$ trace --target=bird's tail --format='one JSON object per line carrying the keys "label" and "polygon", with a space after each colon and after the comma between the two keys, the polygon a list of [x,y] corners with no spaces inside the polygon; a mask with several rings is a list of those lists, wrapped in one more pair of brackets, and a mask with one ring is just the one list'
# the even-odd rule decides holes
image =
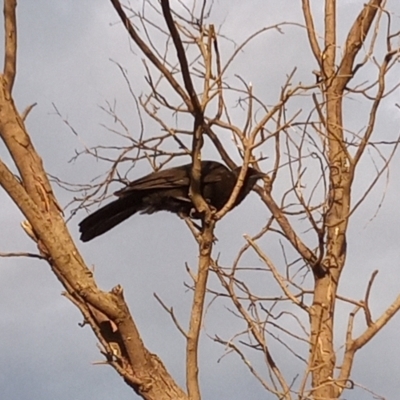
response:
{"label": "bird's tail", "polygon": [[108,231],[140,210],[140,202],[135,202],[131,195],[127,197],[122,197],[103,207],[93,213],[80,222],[79,227],[81,235],[80,239],[84,242],[89,241],[98,236]]}

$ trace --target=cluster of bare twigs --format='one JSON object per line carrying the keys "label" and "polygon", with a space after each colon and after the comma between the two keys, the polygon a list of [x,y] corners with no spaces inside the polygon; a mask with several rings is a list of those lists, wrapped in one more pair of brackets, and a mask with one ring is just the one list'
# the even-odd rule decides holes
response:
{"label": "cluster of bare twigs", "polygon": [[[231,267],[223,267],[211,259],[211,269],[218,277],[222,290],[207,290],[217,298],[229,298],[237,315],[242,318],[247,328],[229,340],[214,336],[215,340],[236,352],[266,389],[283,398],[291,398],[290,392],[303,397],[322,393],[332,382],[313,372],[326,362],[317,355],[316,343],[323,341],[321,322],[326,312],[315,313],[316,288],[306,275],[310,265],[318,282],[324,282],[327,269],[336,268],[338,272],[325,281],[323,288],[332,307],[336,299],[364,310],[368,329],[355,340],[349,333],[341,372],[335,379],[334,390],[335,395],[352,386],[350,371],[354,354],[393,314],[393,310],[381,316],[378,323],[372,323],[368,302],[373,277],[370,282],[364,300],[348,299],[337,293],[337,282],[346,258],[332,255],[343,245],[335,245],[338,229],[345,236],[348,219],[388,169],[400,138],[393,138],[389,152],[371,139],[380,102],[399,88],[398,80],[388,89],[386,85],[389,73],[399,61],[399,49],[393,45],[400,34],[393,32],[391,17],[379,2],[371,2],[364,7],[348,35],[345,53],[335,70],[332,49],[321,50],[315,31],[308,1],[302,1],[307,31],[312,49],[320,67],[315,83],[295,84],[296,68],[290,73],[274,106],[267,106],[243,77],[235,76],[239,86],[226,73],[241,50],[252,40],[268,30],[281,30],[284,24],[279,24],[260,30],[240,44],[226,61],[221,55],[220,40],[225,40],[214,26],[206,24],[206,1],[201,4],[199,17],[194,17],[196,8],[190,9],[180,2],[181,10],[172,13],[175,30],[166,30],[149,17],[162,13],[153,5],[145,1],[141,12],[129,9],[130,20],[113,1],[131,37],[147,57],[144,63],[149,92],[137,99],[144,113],[159,125],[166,136],[156,137],[157,144],[151,149],[138,146],[148,157],[151,152],[159,162],[190,153],[190,140],[195,130],[179,128],[187,124],[187,117],[201,110],[203,137],[229,166],[234,166],[234,159],[261,167],[270,177],[265,186],[256,188],[272,215],[258,235],[248,240]],[[350,196],[343,181],[334,182],[335,168],[353,181],[357,165],[368,148],[378,156],[375,176],[362,196],[347,208],[341,205],[335,210],[336,197],[344,194],[350,204]],[[342,128],[345,121],[332,114],[330,89],[339,90],[341,106],[349,99],[359,97],[372,102],[366,129],[356,132]],[[272,337],[307,366],[302,379],[287,383],[269,351],[267,336]],[[291,243],[295,252],[288,256],[282,244],[285,272],[270,259],[256,242],[274,232]],[[245,268],[248,273],[262,270],[276,283],[281,293],[273,298],[254,294],[249,280],[238,278]],[[248,361],[240,345],[264,352],[270,382]],[[375,81],[352,84],[352,80],[371,60],[377,72]],[[378,35],[382,30],[382,18],[386,18],[386,53],[380,60],[374,56]],[[240,266],[240,259],[247,251],[253,251],[262,259],[263,267],[246,268]],[[272,328],[300,342],[302,346],[289,346],[288,340],[274,334]],[[159,146],[169,149],[166,138],[176,143],[176,153],[162,153]],[[285,328],[281,315],[290,315],[298,327]],[[232,114],[231,103],[239,105],[243,112],[241,124],[237,123],[237,112]],[[147,46],[133,31],[132,22],[143,29]],[[360,49],[359,36],[366,50],[360,62],[353,64]],[[307,360],[298,350],[304,350],[304,345],[314,349]],[[151,29],[158,31],[158,42],[152,41]],[[373,33],[368,43],[363,42],[370,27]],[[291,183],[283,188],[277,182],[285,180]],[[295,307],[302,309],[303,318],[294,311]],[[310,328],[306,328],[307,319],[314,320]],[[178,48],[177,37],[186,48]],[[328,351],[331,359],[335,358],[333,349]],[[186,333],[171,314],[181,332]],[[249,337],[248,341],[239,340],[243,335]],[[327,34],[325,45],[333,38]],[[353,319],[353,312],[349,321],[349,332]],[[340,129],[330,127],[340,122]],[[160,40],[166,43],[161,52]],[[369,20],[369,25],[362,25],[361,21]],[[163,14],[168,26],[172,24]],[[371,23],[376,15],[374,28]],[[326,16],[328,25],[333,23]],[[314,381],[310,387],[310,375]],[[300,108],[298,99],[303,100]]]}

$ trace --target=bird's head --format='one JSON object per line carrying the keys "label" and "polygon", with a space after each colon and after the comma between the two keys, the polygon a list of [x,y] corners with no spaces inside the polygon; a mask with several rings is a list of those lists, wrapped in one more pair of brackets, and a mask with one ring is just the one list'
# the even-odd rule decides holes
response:
{"label": "bird's head", "polygon": [[[259,179],[263,179],[268,175],[251,167],[248,167],[248,169],[246,175],[250,182],[253,182],[253,186]],[[240,174],[240,169],[239,172]]]}
{"label": "bird's head", "polygon": [[[244,185],[249,188],[247,190],[251,190],[258,180],[264,178],[268,175],[251,167],[248,167],[244,181]],[[233,171],[236,176],[236,178],[238,178],[242,167],[236,167]]]}
{"label": "bird's head", "polygon": [[[266,177],[267,175],[251,167],[248,167],[245,178],[244,179],[243,184],[237,198],[236,205],[240,204],[242,201],[249,193],[251,191],[258,180]],[[236,180],[238,178],[242,167],[238,167],[233,170],[233,171],[236,176]]]}

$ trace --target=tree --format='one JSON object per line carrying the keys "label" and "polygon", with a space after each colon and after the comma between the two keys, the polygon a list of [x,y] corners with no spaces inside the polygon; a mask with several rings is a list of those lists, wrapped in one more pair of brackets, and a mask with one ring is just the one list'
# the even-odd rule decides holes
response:
{"label": "tree", "polygon": [[[146,399],[200,399],[198,374],[199,338],[208,295],[212,302],[229,300],[232,311],[242,319],[245,328],[226,339],[218,335],[213,339],[239,355],[265,389],[280,398],[339,398],[344,389],[354,386],[351,375],[355,354],[384,327],[400,308],[399,296],[378,318],[371,316],[369,299],[376,272],[371,276],[363,300],[343,297],[338,292],[341,275],[346,264],[348,222],[387,169],[397,148],[398,138],[384,142],[375,140],[373,135],[382,101],[392,101],[399,81],[392,78],[398,66],[399,49],[396,44],[399,34],[392,26],[392,16],[383,1],[371,0],[363,6],[347,33],[342,49],[337,38],[336,1],[325,1],[323,34],[314,26],[316,18],[308,1],[302,0],[304,26],[317,67],[312,80],[298,82],[295,68],[289,73],[273,106],[267,106],[262,90],[248,83],[245,76],[229,77],[229,68],[249,43],[263,33],[295,25],[287,22],[267,27],[255,33],[227,55],[227,41],[215,26],[207,23],[211,11],[205,2],[188,7],[180,2],[172,12],[168,1],[162,1],[158,7],[148,1],[140,12],[122,6],[119,1],[111,1],[130,37],[145,57],[146,78],[149,91],[137,99],[140,110],[161,126],[162,134],[155,136],[144,134],[138,138],[124,135],[128,144],[118,150],[106,178],[84,187],[77,209],[85,207],[107,196],[112,181],[125,179],[122,161],[139,162],[147,160],[157,169],[180,157],[191,156],[193,161],[192,197],[197,209],[205,213],[203,230],[199,232],[190,220],[186,221],[199,245],[198,271],[191,272],[193,297],[189,328],[182,328],[172,309],[162,303],[186,339],[187,394],[179,387],[158,358],[146,349],[119,286],[107,293],[99,289],[74,244],[66,227],[46,173],[24,125],[29,109],[22,115],[15,109],[12,92],[16,71],[16,31],[15,2],[5,0],[6,51],[2,83],[0,131],[17,169],[17,176],[3,161],[0,165],[0,183],[26,217],[25,229],[37,243],[40,257],[47,261],[66,290],[66,295],[79,309],[101,343],[107,361],[139,395]],[[215,215],[199,194],[199,163],[204,143],[221,157],[229,167],[235,167],[234,158],[243,164],[242,177],[250,163],[268,173],[269,178],[256,191],[270,213],[260,233],[246,237],[246,242],[232,265],[222,265],[212,252],[215,226],[228,211],[233,199]],[[334,343],[334,311],[339,301],[355,306],[349,317],[343,354],[337,354]],[[283,343],[295,357],[306,360],[297,380],[283,374],[279,354],[267,335]],[[368,149],[374,152],[375,174],[358,200],[353,200],[358,171]],[[364,127],[356,131],[346,124],[346,110],[354,99],[363,101],[369,114]],[[263,262],[260,268],[246,268],[241,264],[242,256],[253,250]],[[260,293],[253,283],[259,279],[277,283],[279,294]],[[282,258],[268,256],[261,243],[265,238],[279,247],[282,238]],[[249,358],[249,349],[262,353],[265,370],[255,368]],[[353,334],[354,320],[362,311],[365,317],[365,328],[361,334]],[[99,160],[111,160],[101,147],[83,150]],[[370,68],[376,80],[366,83],[362,73]],[[243,109],[243,115],[233,114],[231,110],[235,101]],[[209,285],[211,272],[220,285]],[[119,119],[111,106],[106,112]],[[160,38],[164,38],[165,46],[160,50]]]}

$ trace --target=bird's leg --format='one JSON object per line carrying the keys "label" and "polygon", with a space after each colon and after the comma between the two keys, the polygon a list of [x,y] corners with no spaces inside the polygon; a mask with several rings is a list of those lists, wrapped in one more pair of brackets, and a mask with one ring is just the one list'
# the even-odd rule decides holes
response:
{"label": "bird's leg", "polygon": [[[202,224],[200,225],[193,221],[193,218],[198,218],[200,217],[196,210],[193,208],[190,212],[189,217],[186,213],[180,212],[178,213],[179,217],[183,219],[185,221],[189,228],[191,230],[197,241],[199,241],[202,231],[203,233],[204,227],[204,218],[201,218]],[[213,244],[215,244],[218,240],[214,235],[213,238]],[[212,211],[215,212],[213,207],[211,207]]]}
{"label": "bird's leg", "polygon": [[201,238],[201,230],[202,230],[200,226],[194,222],[193,221],[186,213],[178,212],[179,217],[183,219],[187,225],[198,243],[200,242]]}
{"label": "bird's leg", "polygon": [[[197,219],[202,218],[202,213],[200,213],[195,209],[197,208],[191,208],[190,212],[189,213],[189,217],[192,219]],[[199,230],[201,230],[200,227]]]}
{"label": "bird's leg", "polygon": [[[186,222],[189,223],[198,230],[201,231],[202,229],[200,226],[193,221],[194,215],[193,217],[194,209],[192,209],[189,214],[188,216],[187,213],[180,211],[178,212],[178,216]],[[198,218],[197,215],[196,217]]]}

